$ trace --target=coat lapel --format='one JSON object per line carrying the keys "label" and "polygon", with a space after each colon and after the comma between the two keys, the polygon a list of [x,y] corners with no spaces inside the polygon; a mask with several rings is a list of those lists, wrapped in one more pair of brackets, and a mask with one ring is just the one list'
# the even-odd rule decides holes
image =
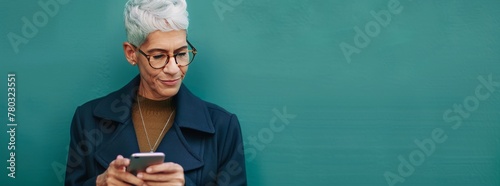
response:
{"label": "coat lapel", "polygon": [[178,164],[182,166],[185,171],[196,169],[203,166],[204,163],[200,155],[194,151],[191,147],[186,141],[180,129],[177,124],[173,124],[175,125],[170,129],[162,140],[157,150],[158,151],[165,153],[165,162],[173,162]]}
{"label": "coat lapel", "polygon": [[102,145],[101,148],[97,149],[95,157],[98,162],[104,167],[108,167],[111,162],[116,159],[117,155],[121,155],[127,159],[133,153],[139,152],[139,149],[137,139],[133,125],[131,121],[123,124],[119,124],[117,129],[108,142]]}
{"label": "coat lapel", "polygon": [[110,120],[116,123],[116,129],[105,139],[103,144],[97,149],[95,155],[96,161],[100,163],[103,167],[107,168],[111,162],[116,159],[117,155],[121,155],[127,158],[133,153],[139,152],[139,149],[137,139],[131,117],[131,108],[139,86],[140,79],[139,75],[125,86],[119,90],[112,93],[104,97],[97,105],[94,110],[94,116],[101,119]]}
{"label": "coat lapel", "polygon": [[180,164],[186,172],[203,166],[204,164],[202,154],[204,154],[203,149],[204,144],[202,140],[186,140],[195,138],[200,139],[200,135],[211,135],[215,133],[215,130],[207,108],[204,102],[189,91],[183,84],[180,88],[178,94],[175,96],[174,101],[176,106],[177,112],[173,127],[169,131],[160,145],[159,149],[164,149],[168,150],[165,152],[167,161],[171,161]]}
{"label": "coat lapel", "polygon": [[[195,96],[182,84],[180,89],[174,100],[177,106],[176,118],[172,127],[167,133],[159,145],[157,151],[164,152],[166,156],[165,161],[178,163],[187,171],[199,168],[204,165],[203,159],[200,154],[202,153],[200,148],[193,149],[186,139],[186,135],[192,130],[213,135],[215,131],[208,112],[205,103]],[[130,113],[132,104],[136,96],[140,80],[139,75],[128,84],[119,90],[103,98],[94,110],[94,115],[99,118],[112,120],[117,123],[117,128],[110,136],[105,143],[97,149],[95,155],[96,161],[106,168],[120,154],[127,158],[133,153],[139,152],[138,144]],[[117,111],[124,111],[118,115]],[[186,128],[190,130],[182,130],[182,128]]]}

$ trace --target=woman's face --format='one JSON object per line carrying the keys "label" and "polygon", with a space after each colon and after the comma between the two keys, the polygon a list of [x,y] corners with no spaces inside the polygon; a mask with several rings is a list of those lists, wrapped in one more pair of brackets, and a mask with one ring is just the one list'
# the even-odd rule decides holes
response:
{"label": "woman's face", "polygon": [[[141,80],[138,94],[144,97],[155,100],[165,100],[177,94],[188,69],[188,66],[179,67],[175,62],[175,60],[172,56],[180,50],[186,50],[187,48],[186,33],[184,29],[179,31],[172,31],[166,32],[156,31],[149,34],[144,43],[136,48],[127,43],[124,44],[124,48],[127,58],[132,65],[138,64]],[[160,69],[155,69],[150,66],[147,58],[138,51],[138,48],[148,55],[167,54],[169,57],[169,61],[167,65]]]}

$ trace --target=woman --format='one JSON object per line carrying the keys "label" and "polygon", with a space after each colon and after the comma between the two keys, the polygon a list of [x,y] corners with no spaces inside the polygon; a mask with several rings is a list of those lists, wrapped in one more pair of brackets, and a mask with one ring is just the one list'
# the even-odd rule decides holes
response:
{"label": "woman", "polygon": [[[246,185],[245,163],[241,133],[237,117],[218,106],[204,101],[192,94],[182,83],[197,51],[187,39],[188,17],[185,0],[129,0],[126,5],[124,15],[128,41],[123,44],[126,59],[133,66],[138,66],[139,75],[122,88],[106,96],[88,102],[77,108],[72,123],[65,184],[70,185],[240,185]],[[126,157],[137,152],[165,152],[165,163],[151,166],[145,171],[135,175],[125,171],[130,162]]]}

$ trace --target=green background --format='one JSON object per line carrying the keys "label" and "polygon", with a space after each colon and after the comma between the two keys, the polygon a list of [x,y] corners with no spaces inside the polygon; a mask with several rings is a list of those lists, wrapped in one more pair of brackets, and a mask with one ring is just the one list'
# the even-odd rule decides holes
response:
{"label": "green background", "polygon": [[[251,185],[390,185],[383,174],[389,171],[398,175],[399,155],[405,159],[420,152],[415,140],[431,139],[432,131],[442,129],[447,138],[443,143],[435,143],[435,150],[416,165],[413,172],[395,185],[500,185],[500,86],[493,92],[482,89],[482,93],[491,95],[486,99],[479,101],[457,129],[451,128],[455,122],[446,122],[443,118],[444,113],[455,105],[471,104],[477,87],[482,85],[478,78],[491,76],[494,82],[500,82],[500,2],[496,0],[467,1],[463,0],[423,1],[400,0],[400,14],[391,14],[390,22],[382,27],[370,13],[388,10],[388,0],[341,1],[266,0],[189,0],[190,20],[189,39],[200,51],[190,69],[185,83],[195,94],[208,101],[216,103],[238,115],[246,144],[247,160],[248,181]],[[2,185],[62,185],[60,174],[53,168],[66,163],[70,122],[76,107],[87,101],[107,94],[121,87],[139,72],[125,61],[121,45],[125,38],[122,14],[125,0],[101,1],[71,1],[60,5],[58,9],[26,44],[20,44],[16,53],[7,36],[11,32],[22,36],[23,16],[32,21],[35,14],[44,10],[37,3],[49,0],[29,1],[1,0],[0,11],[0,71],[1,99],[0,112],[0,141],[2,168],[0,178]],[[7,178],[8,141],[7,130],[7,73],[16,73],[17,128],[16,133],[16,179]],[[355,26],[364,31],[367,24],[374,37],[347,60],[339,45],[344,42],[355,47]],[[283,113],[285,108],[290,118],[278,118],[275,110]],[[252,138],[260,139],[258,146],[250,144]],[[280,130],[271,130],[272,126],[285,127]],[[456,112],[449,115],[459,117]]]}

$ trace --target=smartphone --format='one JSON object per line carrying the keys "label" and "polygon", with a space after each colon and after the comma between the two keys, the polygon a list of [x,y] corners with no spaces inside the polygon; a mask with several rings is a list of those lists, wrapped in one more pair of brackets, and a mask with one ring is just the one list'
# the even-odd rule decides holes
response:
{"label": "smartphone", "polygon": [[160,152],[156,152],[154,153],[135,153],[130,156],[130,164],[127,168],[127,171],[135,175],[139,172],[143,172],[145,171],[147,167],[152,166],[150,165],[160,164],[164,162],[164,157],[165,157],[164,153]]}

